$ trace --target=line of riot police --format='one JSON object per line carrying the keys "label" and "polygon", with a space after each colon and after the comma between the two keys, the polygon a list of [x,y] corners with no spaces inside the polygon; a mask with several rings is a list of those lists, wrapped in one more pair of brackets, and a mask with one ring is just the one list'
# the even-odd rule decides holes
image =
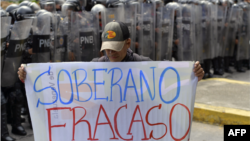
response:
{"label": "line of riot police", "polygon": [[[25,129],[21,125],[22,120],[21,113],[29,115],[25,93],[24,84],[18,80],[17,71],[20,64],[35,63],[58,62],[85,61],[90,61],[94,58],[105,55],[105,53],[100,51],[102,42],[101,35],[106,24],[114,20],[125,23],[129,28],[131,43],[130,49],[134,52],[140,55],[147,56],[156,61],[172,60],[179,61],[200,61],[204,69],[205,73],[204,79],[214,77],[210,71],[213,67],[213,74],[222,75],[226,72],[232,73],[228,66],[234,65],[237,71],[244,72],[244,67],[250,69],[250,47],[249,43],[250,37],[250,4],[249,0],[238,0],[238,3],[231,0],[180,0],[175,2],[158,0],[41,0],[38,5],[32,2],[24,1],[18,5],[14,4],[7,7],[5,11],[1,9],[1,99],[1,119],[1,140],[6,141],[15,140],[8,135],[7,124],[7,118],[12,126],[12,133],[19,135],[26,135]],[[115,36],[115,33],[110,34]]]}

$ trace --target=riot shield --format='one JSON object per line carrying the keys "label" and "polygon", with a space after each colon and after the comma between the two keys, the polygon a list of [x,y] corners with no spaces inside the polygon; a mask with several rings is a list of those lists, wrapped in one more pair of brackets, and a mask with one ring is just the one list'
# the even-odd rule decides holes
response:
{"label": "riot shield", "polygon": [[140,6],[140,16],[139,21],[138,19],[140,29],[139,32],[139,46],[138,50],[139,54],[150,58],[153,60],[155,60],[155,11],[156,11],[154,2],[150,3],[141,3]]}
{"label": "riot shield", "polygon": [[239,16],[240,12],[239,5],[238,7],[235,3],[230,9],[228,18],[227,23],[226,31],[225,35],[226,35],[225,41],[225,45],[224,56],[233,56],[234,52],[236,36],[237,28],[237,21],[238,23],[237,19],[238,17],[236,16]]}
{"label": "riot shield", "polygon": [[33,37],[32,47],[33,49],[32,62],[35,63],[50,62],[51,58],[50,55],[51,39],[50,35],[51,19],[52,16],[50,12],[46,12],[46,13],[39,14],[33,21],[32,27]]}
{"label": "riot shield", "polygon": [[107,24],[106,19],[106,9],[104,5],[100,4],[96,4],[91,10],[92,13],[97,14],[98,14],[99,18],[99,27],[101,33],[104,29],[106,22]]}
{"label": "riot shield", "polygon": [[202,13],[202,35],[201,33],[202,37],[202,51],[201,56],[202,54],[202,60],[209,59],[211,59],[212,58],[211,53],[212,50],[211,45],[211,40],[212,36],[211,31],[211,3],[204,1],[202,3],[201,1]]}
{"label": "riot shield", "polygon": [[32,19],[27,19],[29,20],[20,21],[16,22],[13,26],[11,33],[8,50],[5,61],[3,67],[1,83],[3,88],[4,87],[13,86],[17,80],[18,79],[17,72],[18,69],[21,64],[22,56],[24,50],[26,49],[27,39],[29,35],[32,23]]}
{"label": "riot shield", "polygon": [[119,7],[119,9],[124,9],[121,11],[124,11],[124,17],[123,15],[121,19],[120,19],[126,26],[127,24],[130,34],[131,44],[130,49],[134,52],[135,52],[135,48],[136,36],[136,25],[137,21],[136,14],[137,16],[138,5],[136,5],[132,3],[128,3],[124,5]]}
{"label": "riot shield", "polygon": [[194,27],[195,33],[195,37],[194,52],[193,50],[194,54],[194,60],[200,61],[201,63],[202,59],[202,31],[201,33],[202,29],[202,10],[201,5],[197,4],[199,3],[194,3],[192,4],[194,15],[194,22],[195,26]]}
{"label": "riot shield", "polygon": [[59,12],[58,13],[53,15],[53,16],[55,23],[54,38],[54,42],[52,42],[54,49],[52,55],[53,53],[53,61],[56,62],[62,62],[67,61],[69,60],[68,55],[68,36],[70,31],[69,26],[69,22],[67,17],[65,18],[63,18],[63,14]]}
{"label": "riot shield", "polygon": [[184,61],[194,61],[194,48],[195,50],[194,41],[195,37],[194,26],[194,15],[192,10],[192,6],[187,4],[183,4],[182,7],[182,28],[181,32],[182,36],[182,42],[179,47],[180,51],[179,58],[179,60]]}
{"label": "riot shield", "polygon": [[[172,41],[172,43],[170,41],[169,44],[172,44],[172,47],[170,51],[170,55],[172,52],[172,57],[176,58],[175,59],[175,60],[179,60],[179,56],[182,54],[180,49],[182,41],[182,9],[181,5],[175,2],[171,2],[166,5],[168,15],[169,14],[170,17],[172,15],[173,23],[173,30],[172,35],[169,35]],[[171,14],[171,11],[173,11],[173,15]]]}
{"label": "riot shield", "polygon": [[217,4],[212,3],[211,6],[211,34],[212,34],[211,38],[212,36],[211,41],[211,50],[212,48],[211,56],[212,58],[211,59],[219,56],[216,56],[217,43],[218,39],[218,35],[217,28],[218,28],[217,23]]}
{"label": "riot shield", "polygon": [[124,14],[124,8],[117,7],[115,8],[106,8],[105,13],[105,22],[104,26],[108,23],[114,20],[117,21],[122,21]]}
{"label": "riot shield", "polygon": [[249,34],[248,30],[249,26],[249,13],[250,7],[248,5],[244,4],[244,6],[242,3],[242,7],[241,5],[243,11],[242,12],[242,23],[239,30],[238,48],[237,55],[237,60],[242,60],[249,59],[249,37],[248,33]]}
{"label": "riot shield", "polygon": [[215,56],[225,57],[224,56],[224,52],[225,48],[224,50],[225,44],[224,46],[225,32],[225,20],[227,11],[227,7],[225,5],[221,4],[219,6],[218,4],[217,19],[217,33],[218,33],[216,53]]}
{"label": "riot shield", "polygon": [[6,45],[6,41],[9,34],[10,30],[11,17],[1,17],[1,72],[3,68],[3,62],[5,54]]}
{"label": "riot shield", "polygon": [[165,7],[158,7],[156,19],[156,26],[158,30],[156,30],[156,34],[157,33],[155,38],[156,40],[156,60],[171,60],[172,55],[172,51],[173,33],[174,19],[175,13],[175,9],[167,6],[163,6]]}
{"label": "riot shield", "polygon": [[73,49],[76,60],[77,61],[84,61],[88,62],[95,58],[99,56],[99,49],[100,43],[99,38],[100,40],[99,33],[99,25],[98,14],[91,13],[89,12],[83,11],[82,13],[74,12],[72,13],[73,17],[76,17],[76,24],[77,28],[74,29],[76,30],[72,30],[76,35],[76,39],[78,39],[78,44],[76,44],[75,49]]}

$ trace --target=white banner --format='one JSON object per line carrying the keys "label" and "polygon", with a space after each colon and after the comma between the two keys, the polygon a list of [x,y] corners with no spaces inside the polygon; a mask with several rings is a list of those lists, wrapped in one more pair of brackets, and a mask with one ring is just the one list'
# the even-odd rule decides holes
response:
{"label": "white banner", "polygon": [[27,74],[25,82],[26,91],[32,122],[35,139],[35,141],[75,141],[98,140],[102,141],[123,140],[131,140],[135,141],[144,140],[156,140],[167,141],[178,140],[189,141],[196,89],[198,79],[194,75],[193,70],[194,62],[155,62],[116,62],[118,63],[100,62],[50,63],[28,64],[26,68]]}

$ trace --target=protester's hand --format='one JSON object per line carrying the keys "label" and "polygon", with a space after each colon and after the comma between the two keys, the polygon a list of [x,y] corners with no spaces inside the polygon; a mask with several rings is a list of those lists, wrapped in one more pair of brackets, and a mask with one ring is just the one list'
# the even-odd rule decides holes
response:
{"label": "protester's hand", "polygon": [[203,68],[201,66],[198,60],[197,62],[195,62],[194,68],[193,72],[194,70],[195,76],[199,77],[198,78],[198,82],[199,81],[203,78],[204,74]]}
{"label": "protester's hand", "polygon": [[8,48],[9,47],[9,43],[6,43],[6,47]]}
{"label": "protester's hand", "polygon": [[19,68],[17,74],[18,72],[18,76],[20,80],[24,82],[24,81],[26,77],[26,72],[24,71],[24,67],[22,64]]}

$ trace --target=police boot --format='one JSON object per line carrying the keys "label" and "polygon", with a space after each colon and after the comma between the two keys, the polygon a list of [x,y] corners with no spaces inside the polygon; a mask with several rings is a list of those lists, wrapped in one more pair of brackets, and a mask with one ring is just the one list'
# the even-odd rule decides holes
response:
{"label": "police boot", "polygon": [[238,60],[240,61],[236,61],[236,64],[235,62],[237,72],[245,72],[245,68],[244,70],[242,60]]}
{"label": "police boot", "polygon": [[220,63],[219,65],[220,61],[219,58],[215,58],[212,60],[213,64],[214,74],[217,75],[223,75],[224,71],[223,73],[222,70],[220,68]]}
{"label": "police boot", "polygon": [[225,57],[224,58],[224,66],[225,72],[229,73],[233,73],[233,72],[229,67],[230,59],[231,58],[227,56]]}
{"label": "police boot", "polygon": [[246,67],[249,71],[250,67],[250,60],[248,59],[244,60],[243,61],[243,67]]}
{"label": "police boot", "polygon": [[14,104],[16,105],[12,108],[14,109],[13,113],[13,117],[12,132],[14,134],[24,136],[27,134],[25,130],[21,124],[21,111],[22,105],[20,104]]}
{"label": "police boot", "polygon": [[229,61],[229,66],[230,66],[234,67],[235,65],[235,58],[233,57],[228,57],[230,58]]}
{"label": "police boot", "polygon": [[1,106],[1,141],[15,141],[15,139],[10,136],[9,135],[8,129],[7,126],[7,118],[6,109],[6,105],[4,104],[2,105]]}
{"label": "police boot", "polygon": [[[13,120],[12,110],[12,106],[13,106],[15,102],[14,101],[14,97],[10,97],[9,101],[7,103],[7,122],[8,124],[12,124]],[[24,123],[25,122],[25,118],[21,118],[21,122]],[[13,91],[9,94],[12,96],[15,94],[12,94],[16,92],[15,91]]]}
{"label": "police boot", "polygon": [[7,104],[6,108],[7,106],[7,113],[6,111],[7,115],[7,122],[8,124],[12,124],[12,114],[11,105],[11,101],[10,100],[12,99],[10,99],[8,100],[6,106]]}
{"label": "police boot", "polygon": [[224,73],[224,58],[222,57],[218,57],[219,67],[219,71],[222,72],[222,76]]}
{"label": "police boot", "polygon": [[206,59],[205,61],[204,59],[204,69],[205,73],[207,76],[207,78],[212,78],[213,76],[214,75],[210,72],[211,64],[211,60],[210,59]]}

